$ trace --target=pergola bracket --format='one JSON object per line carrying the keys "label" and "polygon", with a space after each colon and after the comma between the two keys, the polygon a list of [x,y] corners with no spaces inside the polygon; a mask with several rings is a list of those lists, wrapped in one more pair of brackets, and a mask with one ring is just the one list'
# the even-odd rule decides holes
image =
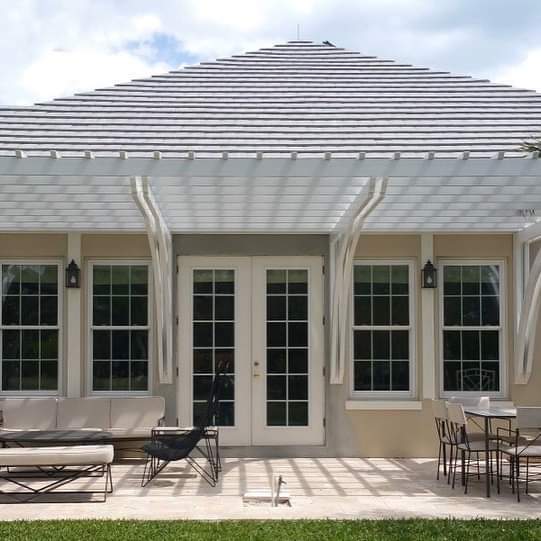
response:
{"label": "pergola bracket", "polygon": [[154,292],[154,301],[156,316],[156,327],[159,382],[163,384],[169,384],[173,382],[173,323],[172,296],[172,261],[171,257],[172,249],[171,235],[156,203],[147,177],[131,177],[131,192],[134,200],[143,217],[148,238],[152,261]]}
{"label": "pergola bracket", "polygon": [[342,384],[344,378],[346,355],[347,328],[351,303],[351,296],[353,264],[354,257],[364,221],[380,202],[384,196],[387,184],[387,178],[370,178],[368,194],[361,201],[347,226],[342,227],[342,231],[331,239],[330,249],[331,255],[331,349],[330,384]]}

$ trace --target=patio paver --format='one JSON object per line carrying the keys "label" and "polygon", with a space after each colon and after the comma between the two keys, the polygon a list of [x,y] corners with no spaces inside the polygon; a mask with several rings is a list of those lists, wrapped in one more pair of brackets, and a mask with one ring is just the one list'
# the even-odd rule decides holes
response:
{"label": "patio paver", "polygon": [[[526,518],[541,517],[541,487],[532,486],[532,496],[525,496],[519,505],[506,485],[501,496],[485,499],[483,481],[472,481],[470,494],[464,495],[460,486],[453,490],[444,482],[434,480],[435,461],[431,459],[367,459],[353,458],[243,459],[229,458],[224,460],[224,471],[217,487],[211,488],[183,464],[171,465],[147,487],[141,489],[140,482],[143,465],[142,461],[124,461],[113,466],[115,491],[105,503],[40,503],[9,505],[0,505],[0,520],[21,519],[81,518],[142,519],[196,519],[200,520],[274,518],[334,518],[351,519],[358,518],[447,517]],[[287,484],[286,489],[291,497],[292,507],[271,508],[269,504],[246,504],[242,497],[245,492],[268,489],[272,475],[282,475]],[[85,484],[94,482],[86,479]]]}

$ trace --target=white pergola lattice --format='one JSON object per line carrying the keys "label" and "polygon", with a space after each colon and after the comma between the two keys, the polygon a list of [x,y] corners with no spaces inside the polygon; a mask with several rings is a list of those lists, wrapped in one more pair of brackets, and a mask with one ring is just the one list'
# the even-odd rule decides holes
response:
{"label": "white pergola lattice", "polygon": [[[357,159],[333,158],[328,152],[319,158],[266,158],[260,152],[254,158],[198,158],[191,152],[183,159],[172,158],[162,159],[158,151],[153,158],[130,158],[124,151],[116,158],[95,158],[90,151],[79,157],[64,157],[52,150],[49,157],[26,157],[22,151],[11,157],[0,157],[0,231],[126,232],[147,231],[150,240],[155,274],[158,334],[162,337],[160,378],[164,382],[170,381],[172,332],[170,234],[175,233],[324,233],[331,235],[333,261],[331,334],[332,338],[331,381],[339,384],[343,376],[346,315],[351,281],[351,258],[360,232],[511,232],[516,234],[516,254],[523,254],[525,245],[541,235],[536,224],[536,208],[541,206],[541,161],[536,154],[522,158],[507,158],[500,152],[492,158],[472,158],[465,152],[455,158],[436,158],[429,152],[425,158],[370,158],[361,153]],[[538,309],[535,295],[532,302],[516,303],[519,322],[516,358],[516,382],[528,380],[528,361]],[[524,290],[535,291],[541,272],[532,272],[528,279],[524,265],[525,257],[515,257],[518,299],[522,299]]]}

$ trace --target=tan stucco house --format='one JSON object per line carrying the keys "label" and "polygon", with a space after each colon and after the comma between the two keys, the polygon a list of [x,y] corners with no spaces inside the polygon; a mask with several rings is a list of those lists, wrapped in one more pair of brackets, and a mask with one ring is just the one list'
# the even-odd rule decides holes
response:
{"label": "tan stucco house", "polygon": [[[189,425],[198,421],[217,362],[226,367],[229,383],[220,408],[222,443],[236,456],[428,456],[436,452],[430,398],[487,395],[493,400],[541,406],[541,346],[535,346],[541,260],[536,260],[541,234],[541,160],[518,150],[521,143],[541,132],[541,94],[482,80],[406,65],[315,42],[296,41],[28,107],[0,107],[0,270],[2,287],[0,385],[1,396],[165,396],[168,424]],[[80,287],[67,287],[65,269],[72,260],[80,270]],[[437,269],[434,284],[422,283],[422,271],[429,260]]]}

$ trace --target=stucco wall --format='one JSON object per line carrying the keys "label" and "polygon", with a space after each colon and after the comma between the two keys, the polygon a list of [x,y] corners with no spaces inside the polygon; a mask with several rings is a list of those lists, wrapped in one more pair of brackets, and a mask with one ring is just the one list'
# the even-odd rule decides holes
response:
{"label": "stucco wall", "polygon": [[[229,454],[243,455],[304,456],[431,456],[436,451],[431,408],[426,400],[421,411],[362,411],[358,410],[346,411],[345,404],[350,397],[350,374],[347,370],[345,385],[331,385],[326,381],[325,407],[327,424],[325,445],[314,448],[293,447],[235,448]],[[473,259],[501,259],[505,261],[506,323],[507,398],[518,404],[541,405],[541,366],[535,365],[530,383],[526,385],[514,385],[512,381],[513,316],[512,235],[434,235],[435,262],[448,258]],[[328,268],[328,237],[324,235],[178,235],[173,237],[174,255],[237,256],[282,255],[322,255]],[[81,388],[84,395],[86,388],[86,369],[88,361],[86,352],[87,326],[86,270],[89,259],[111,258],[120,259],[150,259],[146,235],[83,235],[81,240],[82,252],[82,343],[83,366],[81,380]],[[361,235],[355,258],[378,259],[408,258],[414,262],[417,285],[415,302],[417,318],[416,332],[417,399],[422,400],[422,371],[419,273],[421,266],[421,239],[419,235]],[[59,234],[0,234],[0,258],[62,258],[66,264],[67,236]],[[176,416],[176,385],[162,386],[155,384],[152,392],[166,396],[168,421],[174,423]],[[328,321],[328,272],[326,276],[325,310]],[[326,336],[325,362],[328,367],[328,336]],[[535,245],[531,248],[533,256],[540,246]],[[541,340],[535,350],[541,354]],[[69,333],[69,322],[65,322],[65,330]]]}
{"label": "stucco wall", "polygon": [[[350,421],[358,454],[363,456],[432,456],[437,452],[430,402],[424,399],[421,411],[348,411],[347,415]],[[515,401],[527,400],[534,395],[539,386],[541,376],[537,374],[538,379],[527,386],[519,389],[511,384],[510,355],[512,348],[513,310],[512,285],[512,235],[434,235],[435,263],[446,258],[473,259],[499,259],[505,262],[507,324],[506,335],[506,359],[508,379],[508,396]],[[418,280],[421,265],[425,263],[420,261],[420,236],[393,236],[367,235],[362,237],[356,254],[357,258],[393,258],[402,257],[415,259]],[[421,325],[418,312],[417,327],[417,399],[421,399],[422,379]],[[437,353],[436,364],[436,388],[439,389],[439,354]],[[439,352],[439,321],[436,323],[436,347],[435,352]],[[416,295],[416,307],[420,306],[420,290],[417,286]],[[435,319],[439,318],[436,310]]]}

